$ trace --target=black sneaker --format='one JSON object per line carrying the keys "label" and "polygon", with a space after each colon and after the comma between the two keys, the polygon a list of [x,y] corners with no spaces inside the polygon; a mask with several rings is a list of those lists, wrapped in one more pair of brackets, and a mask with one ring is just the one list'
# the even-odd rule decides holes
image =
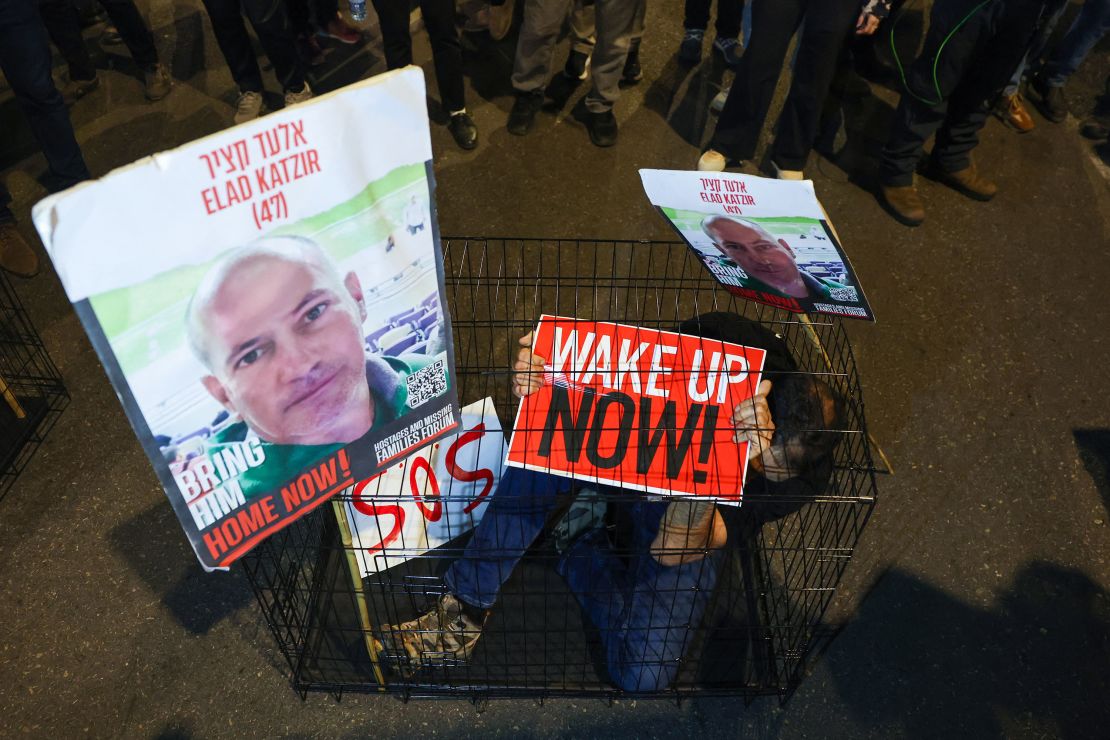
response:
{"label": "black sneaker", "polygon": [[1057,123],[1062,122],[1068,116],[1068,109],[1064,93],[1063,86],[1049,86],[1043,78],[1036,76],[1032,81],[1031,85],[1036,95],[1034,102],[1045,117],[1052,122]]}
{"label": "black sneaker", "polygon": [[614,115],[611,110],[599,113],[589,111],[583,100],[576,105],[572,116],[587,127],[591,141],[596,147],[610,147],[616,143],[618,132],[618,126]]}
{"label": "black sneaker", "polygon": [[743,47],[739,39],[717,37],[714,42],[713,47],[721,56],[726,65],[734,69],[739,63],[743,53]]}
{"label": "black sneaker", "polygon": [[525,93],[518,92],[508,118],[507,127],[510,134],[521,136],[526,135],[532,127],[536,115],[543,103],[543,91],[536,90]]}
{"label": "black sneaker", "polygon": [[703,29],[686,29],[684,37],[680,45],[678,53],[678,57],[680,61],[690,64],[695,64],[700,61],[705,30]]}
{"label": "black sneaker", "polygon": [[472,119],[467,112],[463,110],[451,114],[448,128],[458,146],[465,150],[471,150],[477,147],[478,141],[478,130]]}
{"label": "black sneaker", "polygon": [[572,50],[568,58],[564,68],[564,75],[573,80],[585,80],[588,75],[590,60],[590,55],[580,51]]}
{"label": "black sneaker", "polygon": [[622,81],[628,84],[634,84],[642,80],[643,74],[639,58],[640,39],[632,40],[626,59],[622,74]]}

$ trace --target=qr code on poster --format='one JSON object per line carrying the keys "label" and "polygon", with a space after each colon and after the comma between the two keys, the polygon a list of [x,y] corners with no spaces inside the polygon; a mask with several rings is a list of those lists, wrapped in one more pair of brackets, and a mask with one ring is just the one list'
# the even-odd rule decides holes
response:
{"label": "qr code on poster", "polygon": [[854,302],[858,301],[858,294],[856,288],[847,285],[846,287],[830,288],[830,296],[833,300]]}
{"label": "qr code on poster", "polygon": [[448,390],[447,370],[445,360],[440,359],[409,375],[406,380],[408,400],[408,405],[412,408],[416,408],[424,403],[441,395]]}

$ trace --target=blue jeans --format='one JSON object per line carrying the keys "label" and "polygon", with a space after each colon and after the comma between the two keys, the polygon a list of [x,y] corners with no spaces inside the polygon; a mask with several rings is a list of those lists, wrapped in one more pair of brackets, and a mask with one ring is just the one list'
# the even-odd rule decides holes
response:
{"label": "blue jeans", "polygon": [[1059,87],[1064,85],[1069,77],[1074,73],[1090,51],[1110,29],[1110,0],[1086,0],[1071,26],[1054,50],[1045,65],[1043,74],[1046,84],[1051,87]]}
{"label": "blue jeans", "polygon": [[[582,538],[561,557],[559,569],[585,611],[600,633],[612,681],[627,691],[650,691],[666,689],[675,679],[683,653],[706,608],[717,577],[716,555],[674,567],[661,566],[650,554],[649,547],[656,534],[667,503],[636,500],[629,503],[635,527],[629,564],[614,553],[601,529]],[[450,592],[471,606],[489,608],[497,601],[501,587],[523,555],[542,530],[560,495],[571,491],[573,480],[508,466],[481,521],[461,557],[449,567],[443,578]],[[602,489],[615,494],[620,489]]]}
{"label": "blue jeans", "polygon": [[649,551],[666,509],[666,503],[637,500],[629,504],[635,525],[631,554],[627,563],[613,551],[602,529],[580,539],[560,559],[559,570],[594,625],[599,631],[611,680],[626,692],[645,692],[664,690],[674,682],[693,632],[700,623],[716,582],[719,551],[701,560],[670,567],[659,564]]}

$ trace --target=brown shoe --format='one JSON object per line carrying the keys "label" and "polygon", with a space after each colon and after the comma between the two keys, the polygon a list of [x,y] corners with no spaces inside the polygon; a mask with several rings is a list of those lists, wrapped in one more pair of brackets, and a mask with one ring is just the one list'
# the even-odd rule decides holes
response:
{"label": "brown shoe", "polygon": [[994,183],[979,175],[974,161],[966,168],[956,171],[946,171],[934,162],[930,162],[927,168],[927,176],[954,189],[972,199],[985,202],[991,200],[997,192],[998,188]]}
{"label": "brown shoe", "polygon": [[1019,133],[1027,133],[1035,129],[1035,123],[1024,103],[1023,97],[1019,91],[1011,95],[1001,97],[995,107],[995,115],[1005,124]]}
{"label": "brown shoe", "polygon": [[14,223],[0,224],[0,267],[20,277],[31,277],[39,272],[39,260],[35,252],[19,232]]}
{"label": "brown shoe", "polygon": [[881,200],[883,204],[894,218],[904,225],[912,227],[918,226],[924,221],[925,215],[924,204],[915,188],[912,184],[908,186],[887,186],[883,184],[880,188]]}

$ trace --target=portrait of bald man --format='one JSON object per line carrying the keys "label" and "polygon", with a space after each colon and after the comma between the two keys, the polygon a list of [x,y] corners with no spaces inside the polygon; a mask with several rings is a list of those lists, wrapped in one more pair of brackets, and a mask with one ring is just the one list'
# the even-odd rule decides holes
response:
{"label": "portrait of bald man", "polygon": [[784,239],[774,237],[758,223],[737,217],[715,215],[702,220],[701,229],[712,241],[720,255],[706,255],[706,260],[714,260],[722,267],[740,268],[748,278],[737,278],[743,287],[786,297],[817,300],[832,300],[830,289],[848,287],[835,281],[813,275],[798,266],[795,252]]}
{"label": "portrait of bald man", "polygon": [[229,412],[233,420],[210,437],[209,447],[246,440],[252,432],[262,441],[267,463],[239,476],[245,496],[251,497],[288,482],[290,475],[405,414],[408,409],[407,376],[431,362],[431,357],[408,355],[403,358],[367,354],[363,325],[367,314],[362,286],[354,271],[344,274],[317,243],[301,236],[266,237],[226,254],[205,274],[190,301],[186,313],[187,336],[192,350],[208,372],[201,380],[207,392]]}

